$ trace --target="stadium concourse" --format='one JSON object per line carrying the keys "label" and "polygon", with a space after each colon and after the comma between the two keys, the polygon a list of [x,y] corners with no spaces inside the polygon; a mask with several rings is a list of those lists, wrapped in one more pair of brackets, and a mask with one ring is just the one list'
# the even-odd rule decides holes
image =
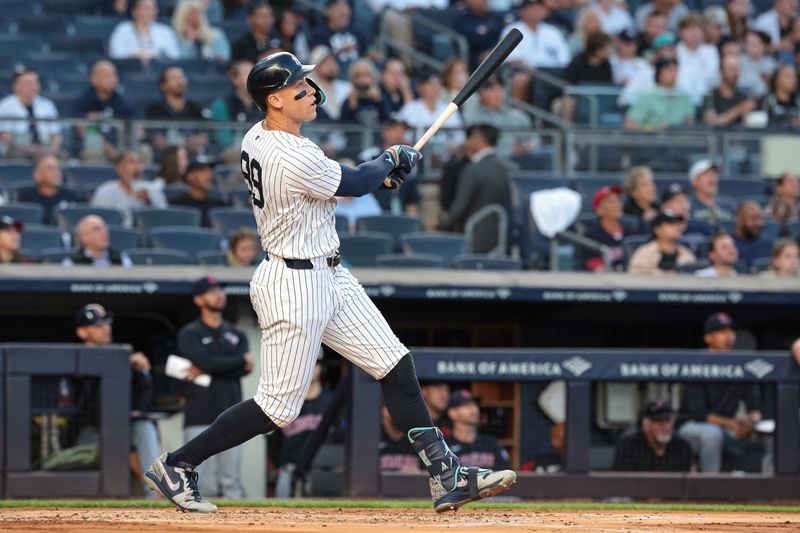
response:
{"label": "stadium concourse", "polygon": [[[183,442],[183,384],[165,374],[179,330],[197,317],[190,286],[209,272],[228,282],[226,316],[258,350],[260,331],[248,299],[248,282],[263,256],[241,162],[241,137],[262,117],[246,92],[246,77],[256,60],[283,49],[316,66],[313,76],[328,98],[302,132],[342,166],[373,159],[389,146],[414,142],[457,92],[484,55],[512,27],[525,36],[506,64],[425,147],[421,163],[400,189],[338,200],[336,223],[343,266],[353,267],[398,336],[407,346],[440,349],[451,359],[469,360],[478,349],[525,349],[515,367],[529,374],[490,381],[501,354],[488,353],[480,364],[422,383],[427,406],[460,454],[520,470],[519,490],[564,489],[608,487],[601,476],[584,485],[570,476],[619,475],[619,494],[637,490],[639,470],[666,476],[645,484],[652,497],[745,500],[772,497],[799,474],[797,425],[798,369],[790,357],[792,342],[800,365],[800,332],[791,311],[800,303],[800,109],[797,68],[800,63],[800,19],[796,0],[392,0],[2,0],[0,6],[0,349],[14,352],[16,343],[59,364],[64,376],[44,375],[37,356],[3,370],[0,409],[21,423],[0,425],[0,496],[141,496],[144,446],[132,444],[130,472],[110,472],[99,456],[100,405],[78,356],[54,343],[94,342],[84,328],[114,326],[113,341],[133,349],[132,366],[153,388],[147,409],[128,405],[128,390],[106,386],[165,449]],[[350,370],[328,349],[303,415],[304,430],[270,437],[249,443],[242,478],[248,496],[343,494],[346,416],[318,425]],[[782,515],[641,515],[601,513],[612,522],[598,527],[591,516],[542,512],[534,517],[552,528],[622,527],[629,520],[642,530],[664,526],[753,531],[796,527],[796,519]],[[381,444],[368,493],[419,497],[420,466],[388,417],[381,418]],[[41,527],[84,520],[79,511],[3,511],[0,527]],[[461,526],[511,528],[521,510],[500,517],[471,512],[430,526]],[[264,520],[233,510],[221,517],[257,531]],[[629,376],[591,352],[619,351]],[[315,463],[298,452],[311,433],[320,452]],[[244,381],[244,395],[253,395],[259,371],[258,357]],[[298,484],[292,470],[306,458],[306,473],[317,486]],[[354,528],[395,520],[365,511]],[[700,360],[685,376],[668,372],[694,357]],[[591,408],[568,410],[566,391]],[[13,432],[20,456],[11,458],[5,442]],[[367,402],[376,425],[380,398],[375,394]],[[333,516],[309,521],[336,530]],[[37,493],[45,476],[49,492]]]}

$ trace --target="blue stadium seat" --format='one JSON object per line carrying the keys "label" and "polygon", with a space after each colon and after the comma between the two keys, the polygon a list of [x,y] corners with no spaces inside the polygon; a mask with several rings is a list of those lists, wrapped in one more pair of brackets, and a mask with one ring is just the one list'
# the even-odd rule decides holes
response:
{"label": "blue stadium seat", "polygon": [[148,248],[140,248],[138,249],[131,249],[125,250],[126,255],[130,258],[133,264],[139,266],[164,265],[188,265],[195,264],[190,254],[180,250]]}
{"label": "blue stadium seat", "polygon": [[557,177],[537,177],[521,175],[515,175],[511,177],[512,187],[516,192],[516,195],[520,203],[525,206],[529,206],[530,195],[536,191],[564,187],[568,186],[567,180]]}
{"label": "blue stadium seat", "polygon": [[50,35],[65,35],[72,30],[72,26],[67,22],[63,16],[48,16],[48,14],[38,14],[34,16],[17,16],[9,27],[10,32],[22,36],[26,36],[32,39],[38,39]]}
{"label": "blue stadium seat", "polygon": [[84,205],[77,205],[72,207],[60,208],[55,211],[55,219],[60,231],[65,232],[72,232],[79,221],[86,216],[91,215],[96,215],[103,219],[108,227],[120,226],[122,222],[122,214],[118,209]]}
{"label": "blue stadium seat", "polygon": [[118,227],[109,227],[109,235],[110,247],[115,250],[120,250],[133,249],[140,246],[140,235],[134,230]]}
{"label": "blue stadium seat", "polygon": [[624,237],[622,242],[626,253],[626,257],[630,259],[637,248],[642,245],[650,241],[652,237],[649,235],[633,235]]}
{"label": "blue stadium seat", "polygon": [[394,253],[392,254],[382,254],[376,257],[376,265],[383,268],[446,268],[445,260],[440,256],[428,254],[400,253]]}
{"label": "blue stadium seat", "polygon": [[796,239],[800,238],[800,220],[795,222],[791,222],[786,225],[786,233],[788,237],[792,239]]}
{"label": "blue stadium seat", "polygon": [[11,203],[4,205],[0,205],[0,216],[10,216],[15,220],[27,224],[42,224],[44,217],[44,210],[43,206],[37,203],[19,202],[17,203]]}
{"label": "blue stadium seat", "polygon": [[198,208],[182,207],[172,207],[164,209],[152,208],[144,208],[135,212],[135,226],[140,229],[143,235],[148,235],[155,228],[164,227],[185,226],[190,228],[200,226],[201,218],[201,212]]}
{"label": "blue stadium seat", "polygon": [[256,231],[257,227],[254,215],[251,209],[221,207],[209,210],[209,215],[212,229],[218,234],[225,237],[229,236],[240,228],[244,227]]}
{"label": "blue stadium seat", "polygon": [[45,52],[47,48],[46,44],[42,39],[30,38],[29,36],[17,35],[0,35],[0,54],[7,54],[19,57],[27,53],[38,53]]}
{"label": "blue stadium seat", "polygon": [[79,14],[90,15],[96,12],[98,3],[97,0],[42,0],[42,12],[50,14],[59,14],[71,17]]}
{"label": "blue stadium seat", "polygon": [[349,223],[347,217],[342,215],[335,215],[335,226],[337,234],[344,235],[349,233]]}
{"label": "blue stadium seat", "polygon": [[768,219],[764,219],[762,228],[762,232],[761,236],[766,239],[774,242],[779,239],[781,229],[780,224],[772,220]]}
{"label": "blue stadium seat", "polygon": [[356,222],[356,228],[358,233],[367,232],[376,232],[390,234],[393,238],[393,251],[401,252],[400,235],[418,232],[422,231],[422,223],[419,218],[401,215],[395,215],[387,214],[385,215],[377,215],[358,218]]}
{"label": "blue stadium seat", "polygon": [[757,180],[733,179],[728,179],[724,178],[719,180],[718,191],[720,196],[740,197],[755,196],[759,196],[765,193],[766,186],[763,181]]}
{"label": "blue stadium seat", "polygon": [[79,15],[74,19],[73,24],[75,31],[75,35],[85,38],[99,39],[105,43],[109,40],[111,34],[118,23],[124,20],[123,18],[100,17]]}
{"label": "blue stadium seat", "polygon": [[44,249],[63,247],[61,232],[54,228],[42,227],[30,229],[24,227],[21,237],[21,247],[33,252],[38,257]]}
{"label": "blue stadium seat", "polygon": [[195,255],[197,263],[201,265],[220,266],[227,266],[227,257],[225,252],[210,250],[211,251],[199,252]]}
{"label": "blue stadium seat", "polygon": [[463,235],[454,233],[438,232],[419,232],[403,235],[400,238],[403,250],[408,253],[421,253],[441,256],[448,265],[455,256],[466,253],[466,241]]}
{"label": "blue stadium seat", "polygon": [[167,201],[170,204],[177,198],[184,195],[189,189],[188,185],[184,183],[172,183],[174,184],[169,184],[164,187],[164,194]]}
{"label": "blue stadium seat", "polygon": [[48,248],[42,249],[39,255],[39,260],[41,263],[52,264],[60,264],[65,259],[71,256],[74,252],[74,250],[68,250],[61,247],[54,248]]}
{"label": "blue stadium seat", "polygon": [[220,250],[221,240],[220,236],[208,229],[179,226],[165,226],[150,229],[150,236],[153,247],[160,248],[166,248],[183,251],[193,256],[200,252],[215,250]]}
{"label": "blue stadium seat", "polygon": [[240,187],[235,187],[229,190],[228,193],[229,198],[234,206],[249,208],[252,208],[249,198],[250,198],[250,194],[249,189],[245,186],[238,186]]}
{"label": "blue stadium seat", "polygon": [[451,268],[470,270],[487,270],[510,271],[521,270],[522,266],[521,262],[517,259],[509,257],[490,256],[481,254],[464,254],[453,257]]}
{"label": "blue stadium seat", "polygon": [[343,261],[347,262],[354,266],[372,266],[376,265],[376,257],[382,254],[386,254],[390,252],[393,241],[393,237],[390,234],[365,232],[357,235],[340,235],[340,251]]}
{"label": "blue stadium seat", "polygon": [[33,169],[31,162],[0,162],[0,187],[9,189],[25,185],[34,185],[32,174]]}
{"label": "blue stadium seat", "polygon": [[47,75],[50,78],[57,78],[63,75],[78,73],[88,73],[88,68],[85,62],[73,54],[57,51],[59,52],[39,53],[34,53],[28,54],[24,61],[25,65]]}
{"label": "blue stadium seat", "polygon": [[116,174],[114,168],[109,165],[78,165],[74,166],[68,166],[63,168],[63,172],[68,182],[77,189],[87,194],[91,193],[101,184],[107,181],[116,179]]}
{"label": "blue stadium seat", "polygon": [[771,257],[762,258],[756,259],[752,262],[752,267],[753,273],[757,273],[756,274],[764,272],[770,269],[772,261]]}

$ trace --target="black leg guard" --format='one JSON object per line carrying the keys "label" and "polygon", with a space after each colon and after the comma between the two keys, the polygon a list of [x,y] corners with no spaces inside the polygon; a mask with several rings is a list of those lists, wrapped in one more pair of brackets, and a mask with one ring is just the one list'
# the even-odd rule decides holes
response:
{"label": "black leg guard", "polygon": [[460,467],[460,462],[458,458],[448,447],[441,432],[436,427],[422,427],[411,429],[408,433],[408,437],[413,447],[424,463],[432,479],[436,481],[445,491],[454,491],[458,482],[457,474]]}
{"label": "black leg guard", "polygon": [[385,403],[391,417],[399,429],[406,433],[413,428],[433,426],[429,413],[422,397],[418,380],[416,374],[412,356],[408,352],[380,382]]}
{"label": "black leg guard", "polygon": [[183,468],[193,468],[212,456],[241,444],[256,436],[278,428],[263,411],[254,400],[250,399],[235,405],[225,411],[205,430],[178,450],[167,455],[167,465]]}

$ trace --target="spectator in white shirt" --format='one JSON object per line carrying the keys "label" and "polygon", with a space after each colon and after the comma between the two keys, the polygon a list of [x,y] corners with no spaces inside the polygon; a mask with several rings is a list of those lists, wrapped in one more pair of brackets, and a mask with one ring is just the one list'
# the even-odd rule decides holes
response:
{"label": "spectator in white shirt", "polygon": [[705,268],[695,271],[695,275],[699,277],[733,277],[737,275],[735,266],[738,261],[738,250],[734,241],[730,235],[723,233],[719,233],[712,237],[708,254],[711,265]]}
{"label": "spectator in white shirt", "polygon": [[651,12],[656,11],[663,14],[666,18],[666,28],[673,33],[677,31],[680,21],[684,16],[690,12],[689,8],[679,0],[652,0],[648,3],[642,4],[637,9],[634,16],[637,28],[642,32],[645,28],[646,22]]}
{"label": "spectator in white shirt", "polygon": [[151,59],[159,59],[163,58],[176,59],[180,57],[180,48],[176,34],[171,27],[156,21],[158,8],[155,0],[138,0],[132,10],[132,20],[119,23],[113,31],[109,41],[109,56],[114,59],[125,58],[137,58],[145,62]]}
{"label": "spectator in white shirt", "polygon": [[679,68],[679,86],[689,93],[695,105],[699,105],[703,99],[719,83],[719,56],[717,48],[703,43],[702,21],[699,15],[691,12],[680,21],[680,42],[676,49]]}
{"label": "spectator in white shirt", "polygon": [[615,52],[611,55],[610,61],[612,68],[613,80],[616,85],[625,86],[630,80],[638,75],[640,71],[644,70],[651,73],[651,66],[643,58],[636,56],[637,47],[636,38],[633,32],[627,30],[618,34],[615,40]]}
{"label": "spectator in white shirt", "polygon": [[[31,69],[24,69],[15,73],[12,87],[13,93],[0,100],[0,151],[7,159],[20,158],[35,158],[44,153],[50,152],[57,153],[62,144],[61,125],[57,122],[34,122],[28,119],[58,119],[58,110],[52,101],[40,95],[40,83],[38,73]],[[24,119],[6,121],[1,119]]]}
{"label": "spectator in white shirt", "polygon": [[793,44],[791,37],[793,22],[797,15],[798,5],[798,0],[774,0],[773,8],[763,13],[754,20],[751,29],[762,31],[770,37],[772,47],[771,51],[793,51]]}
{"label": "spectator in white shirt", "polygon": [[163,193],[163,182],[147,182],[139,179],[142,174],[141,162],[138,155],[134,152],[123,152],[114,163],[117,179],[103,183],[94,192],[90,204],[94,206],[115,208],[123,212],[123,226],[132,228],[134,212],[138,208],[150,206],[160,208],[167,207],[166,199]]}
{"label": "spectator in white shirt", "polygon": [[595,9],[599,15],[602,31],[610,35],[616,35],[625,30],[635,31],[635,24],[629,12],[618,5],[616,0],[597,0],[595,4]]}
{"label": "spectator in white shirt", "polygon": [[548,11],[542,0],[523,0],[518,9],[518,13],[520,20],[509,25],[502,32],[501,39],[514,28],[518,29],[523,35],[523,40],[511,53],[508,57],[508,61],[515,63],[520,70],[512,77],[511,95],[523,101],[530,101],[531,89],[531,72],[540,67],[565,67],[571,58],[568,46],[562,33],[555,27],[542,21],[547,17]]}

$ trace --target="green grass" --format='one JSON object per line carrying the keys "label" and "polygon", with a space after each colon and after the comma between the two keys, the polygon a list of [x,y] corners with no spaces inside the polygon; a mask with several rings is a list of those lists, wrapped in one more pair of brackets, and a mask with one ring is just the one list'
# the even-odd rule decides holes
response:
{"label": "green grass", "polygon": [[[468,508],[527,510],[545,511],[550,510],[571,510],[580,511],[603,510],[674,511],[760,512],[785,512],[800,513],[800,506],[728,504],[666,503],[614,503],[592,502],[480,502],[471,504]],[[432,509],[431,502],[425,501],[366,500],[266,500],[224,501],[214,502],[223,507],[276,508],[351,508],[355,509],[392,508]],[[154,500],[0,500],[0,509],[5,508],[161,508],[172,507],[166,501]]]}

